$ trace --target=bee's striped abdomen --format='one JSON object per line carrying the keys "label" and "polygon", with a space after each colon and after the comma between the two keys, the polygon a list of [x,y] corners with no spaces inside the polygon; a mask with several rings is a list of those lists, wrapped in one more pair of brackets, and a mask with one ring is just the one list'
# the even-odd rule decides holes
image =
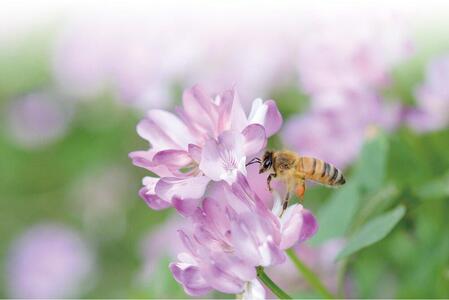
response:
{"label": "bee's striped abdomen", "polygon": [[322,160],[311,157],[300,157],[298,164],[298,171],[304,174],[305,178],[315,181],[322,184],[331,185],[341,185],[345,183],[345,179],[341,171],[334,166]]}

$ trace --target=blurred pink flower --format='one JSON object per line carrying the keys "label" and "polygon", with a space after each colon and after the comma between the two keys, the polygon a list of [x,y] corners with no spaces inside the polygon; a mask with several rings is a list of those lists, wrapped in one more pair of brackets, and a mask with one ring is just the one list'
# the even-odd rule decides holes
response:
{"label": "blurred pink flower", "polygon": [[296,48],[299,11],[278,6],[263,10],[250,6],[234,8],[224,5],[217,15],[215,7],[190,5],[160,5],[142,13],[134,13],[128,16],[103,12],[68,20],[59,34],[54,48],[53,71],[56,80],[65,91],[80,97],[89,97],[94,96],[109,88],[125,103],[135,105],[142,109],[157,108],[165,108],[171,104],[173,86],[190,86],[201,81],[209,90],[223,90],[234,83],[243,94],[243,107],[248,108],[250,104],[250,95],[268,96],[270,91],[276,87],[294,80],[295,67],[290,60]]}
{"label": "blurred pink flower", "polygon": [[96,96],[109,89],[116,93],[122,102],[145,109],[169,106],[170,101],[169,87],[175,83],[165,80],[166,75],[161,65],[166,49],[159,43],[161,33],[148,26],[148,22],[139,18],[131,19],[117,16],[113,18],[106,15],[98,15],[94,17],[84,17],[68,23],[60,33],[55,44],[53,60],[53,70],[56,79],[63,91],[78,98],[87,98]]}
{"label": "blurred pink flower", "polygon": [[15,298],[56,298],[79,297],[85,292],[88,285],[88,280],[94,269],[94,256],[89,247],[76,232],[62,226],[53,224],[36,225],[14,241],[10,249],[7,270],[9,296]]}
{"label": "blurred pink flower", "polygon": [[418,88],[415,94],[417,101],[417,107],[414,109],[410,109],[407,114],[407,123],[413,128],[418,131],[426,131],[437,130],[448,126],[449,122],[449,85],[447,84],[449,79],[449,55],[445,55],[432,60],[427,67],[425,82]]}
{"label": "blurred pink flower", "polygon": [[378,96],[378,89],[389,83],[389,73],[393,67],[411,54],[411,44],[403,25],[397,16],[384,14],[366,16],[362,14],[338,14],[328,18],[321,17],[309,24],[311,30],[305,35],[299,48],[299,72],[301,83],[307,93],[311,94],[311,109],[304,114],[288,120],[282,136],[286,145],[305,155],[312,155],[331,162],[340,167],[345,167],[356,158],[371,128],[376,127],[392,130],[404,119],[403,109],[400,105],[384,104],[382,99]]}
{"label": "blurred pink flower", "polygon": [[270,100],[264,102],[260,99],[255,99],[250,113],[247,118],[234,90],[229,90],[212,98],[200,86],[195,86],[183,93],[183,107],[177,107],[177,115],[161,110],[150,110],[145,118],[138,124],[137,129],[139,135],[150,142],[151,148],[146,151],[138,151],[130,153],[130,157],[136,165],[147,169],[160,177],[144,177],[143,182],[144,186],[140,191],[140,195],[152,209],[163,209],[173,205],[181,213],[188,214],[194,210],[209,181],[225,180],[229,183],[235,181],[238,172],[246,173],[245,163],[247,157],[255,155],[265,147],[267,138],[279,130],[283,120],[274,101]]}
{"label": "blurred pink flower", "polygon": [[385,104],[379,95],[379,89],[389,83],[391,69],[411,55],[412,46],[404,25],[397,16],[389,14],[346,13],[328,16],[320,15],[312,21],[307,23],[309,27],[303,38],[298,51],[298,68],[301,85],[311,97],[311,108],[307,113],[289,119],[282,135],[285,144],[302,154],[315,156],[333,163],[340,167],[345,167],[356,158],[366,138],[373,127],[378,127],[391,130],[398,126],[404,117],[403,107],[397,104]]}
{"label": "blurred pink flower", "polygon": [[329,91],[365,88],[378,88],[389,82],[389,73],[392,68],[410,55],[412,49],[410,40],[403,22],[397,15],[389,14],[364,13],[355,11],[351,13],[347,12],[341,13],[335,13],[331,15],[318,14],[311,22],[306,23],[305,31],[302,37],[298,52],[298,68],[301,84],[307,93],[314,94]]}
{"label": "blurred pink flower", "polygon": [[13,141],[20,146],[26,148],[37,148],[42,147],[51,143],[62,137],[66,132],[72,115],[69,107],[64,106],[50,95],[43,92],[36,92],[25,96],[21,98],[13,100],[7,108],[5,117],[6,121],[7,131]]}
{"label": "blurred pink flower", "polygon": [[[312,107],[312,110],[305,114],[289,119],[282,133],[283,142],[289,147],[296,150],[302,155],[306,155],[315,156],[334,164],[339,167],[345,167],[356,158],[363,143],[366,131],[368,127],[378,124],[382,114],[380,100],[375,96],[367,92],[350,92],[346,93],[335,93],[324,95],[314,104],[318,107]],[[324,96],[326,96],[329,103],[325,103]]]}
{"label": "blurred pink flower", "polygon": [[170,267],[176,280],[182,284],[186,292],[190,295],[202,295],[214,289],[226,293],[240,294],[244,293],[246,297],[250,297],[249,293],[259,294],[263,293],[260,284],[256,282],[256,266],[262,266],[267,267],[284,262],[285,256],[282,250],[289,248],[296,244],[309,238],[317,231],[316,221],[312,214],[298,204],[290,206],[281,219],[277,214],[281,207],[280,200],[271,211],[257,196],[250,188],[244,176],[239,174],[237,181],[231,186],[222,181],[213,183],[202,204],[191,217],[192,225],[192,230],[185,229],[178,231],[187,251],[179,254],[177,263],[172,263]]}

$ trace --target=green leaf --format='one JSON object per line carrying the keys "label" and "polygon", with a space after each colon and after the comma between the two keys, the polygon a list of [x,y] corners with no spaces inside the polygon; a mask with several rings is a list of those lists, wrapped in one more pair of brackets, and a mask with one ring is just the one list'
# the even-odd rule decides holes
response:
{"label": "green leaf", "polygon": [[341,251],[337,257],[337,260],[348,256],[364,248],[381,240],[389,233],[405,214],[405,206],[400,205],[392,210],[384,214],[373,219],[367,223],[350,239],[345,248]]}
{"label": "green leaf", "polygon": [[384,182],[386,171],[386,167],[388,147],[388,143],[386,138],[383,134],[379,134],[376,138],[367,142],[364,146],[361,153],[360,158],[354,173],[353,179],[358,181],[361,187],[367,192],[371,192],[381,188]]}
{"label": "green leaf", "polygon": [[279,89],[275,89],[271,94],[271,98],[275,100],[280,111],[284,119],[288,119],[290,117],[298,114],[298,113],[306,111],[309,105],[309,98],[306,94],[299,90],[298,90],[297,86],[290,86]]}
{"label": "green leaf", "polygon": [[414,189],[414,192],[418,197],[427,199],[430,198],[434,199],[435,198],[440,198],[445,197],[449,195],[449,174],[440,178],[429,182],[425,184]]}
{"label": "green leaf", "polygon": [[392,205],[392,203],[398,197],[399,193],[399,189],[395,185],[391,183],[387,183],[379,190],[365,197],[363,197],[363,201],[360,201],[365,204],[359,211],[354,221],[351,225],[351,231],[353,232],[359,229],[360,226],[364,224],[366,220],[370,219],[374,215],[376,215]]}
{"label": "green leaf", "polygon": [[319,244],[331,238],[336,237],[343,236],[347,230],[357,210],[360,198],[359,191],[355,183],[349,183],[336,191],[319,211],[317,216],[320,226],[318,232],[311,241],[312,244]]}

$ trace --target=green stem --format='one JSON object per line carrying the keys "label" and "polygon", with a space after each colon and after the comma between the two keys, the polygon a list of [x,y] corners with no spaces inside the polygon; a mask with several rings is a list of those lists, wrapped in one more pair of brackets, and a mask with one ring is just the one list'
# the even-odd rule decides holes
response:
{"label": "green stem", "polygon": [[298,257],[295,252],[293,248],[289,248],[286,252],[297,268],[303,275],[307,282],[325,298],[328,299],[335,299],[335,298],[322,283],[315,273],[311,270],[304,264],[302,262]]}
{"label": "green stem", "polygon": [[276,285],[264,271],[264,267],[259,266],[257,268],[256,266],[257,274],[258,278],[263,282],[265,286],[271,290],[279,299],[292,299],[288,294],[283,291],[280,287]]}

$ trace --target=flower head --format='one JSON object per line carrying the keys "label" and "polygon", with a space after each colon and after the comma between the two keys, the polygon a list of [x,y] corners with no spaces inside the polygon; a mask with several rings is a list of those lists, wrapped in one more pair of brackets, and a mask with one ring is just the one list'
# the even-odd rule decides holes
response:
{"label": "flower head", "polygon": [[436,130],[444,127],[449,124],[449,89],[447,83],[449,79],[449,54],[435,59],[428,65],[427,69],[425,82],[416,90],[417,108],[408,110],[407,121],[410,126],[416,130],[421,131],[425,131]]}
{"label": "flower head", "polygon": [[212,98],[200,86],[194,86],[183,93],[183,106],[177,108],[176,114],[161,110],[150,110],[137,127],[138,134],[152,145],[148,151],[140,151],[129,153],[134,164],[147,169],[160,177],[145,177],[143,181],[144,186],[139,193],[152,209],[161,209],[173,206],[185,215],[191,213],[198,204],[198,199],[204,194],[206,187],[210,180],[217,181],[224,180],[230,184],[235,181],[238,172],[246,173],[245,163],[247,157],[255,155],[265,147],[267,138],[279,130],[282,119],[274,101],[270,100],[264,102],[260,99],[254,100],[250,115],[247,117],[234,90],[228,90]]}
{"label": "flower head", "polygon": [[58,298],[77,297],[79,292],[83,290],[86,286],[87,280],[93,269],[94,257],[86,243],[80,238],[76,232],[58,225],[50,224],[35,226],[28,231],[12,244],[8,266],[9,296],[15,298]]}
{"label": "flower head", "polygon": [[291,205],[281,219],[276,213],[281,204],[277,204],[271,209],[266,206],[250,188],[246,179],[242,174],[238,174],[238,180],[230,186],[224,181],[213,183],[200,207],[197,208],[190,218],[193,226],[188,230],[180,230],[179,234],[187,251],[178,254],[178,261],[169,265],[176,280],[182,284],[186,292],[191,295],[202,295],[214,289],[225,293],[248,294],[248,292],[260,293],[259,284],[256,280],[256,272],[255,267],[260,266],[266,267],[282,263],[286,259],[282,250],[292,247],[298,242],[306,240],[314,234],[317,228],[315,218],[299,204]]}
{"label": "flower head", "polygon": [[69,108],[56,100],[51,94],[44,92],[34,92],[12,102],[8,107],[6,119],[9,133],[12,140],[21,147],[33,149],[48,145],[64,136],[67,132],[72,114]]}

